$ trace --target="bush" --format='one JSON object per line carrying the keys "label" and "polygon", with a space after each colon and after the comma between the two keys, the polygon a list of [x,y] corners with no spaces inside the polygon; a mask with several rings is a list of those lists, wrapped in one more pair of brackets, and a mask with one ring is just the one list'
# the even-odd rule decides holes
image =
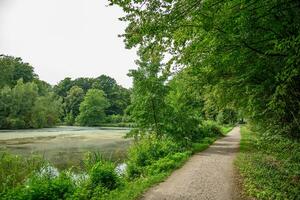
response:
{"label": "bush", "polygon": [[155,175],[161,173],[169,172],[180,167],[185,160],[189,157],[190,153],[191,152],[182,152],[184,153],[179,152],[171,155],[170,155],[158,160],[148,167],[147,168],[147,172],[151,175]]}
{"label": "bush", "polygon": [[65,124],[70,126],[74,125],[75,121],[75,119],[72,113],[68,113],[65,117],[64,120]]}
{"label": "bush", "polygon": [[63,172],[58,176],[54,176],[50,173],[40,174],[36,174],[29,178],[26,184],[12,189],[5,194],[2,199],[12,200],[16,199],[17,200],[26,200],[30,199],[35,200],[41,200],[45,199],[49,200],[66,199],[73,194],[75,190],[75,186],[71,178],[68,173]]}
{"label": "bush", "polygon": [[203,122],[200,128],[201,136],[204,137],[214,137],[221,136],[222,134],[221,127],[216,123],[212,121],[206,121],[204,122]]}
{"label": "bush", "polygon": [[101,196],[108,193],[108,190],[102,187],[97,187],[93,189],[90,188],[86,186],[81,186],[80,188],[79,186],[73,195],[73,196],[68,199],[69,200],[92,200],[96,199],[99,200]]}
{"label": "bush", "polygon": [[192,146],[192,152],[194,153],[202,151],[208,148],[209,146],[209,144],[207,143],[193,143]]}
{"label": "bush", "polygon": [[154,162],[170,154],[172,154],[179,151],[180,149],[178,145],[171,140],[166,138],[156,139],[158,138],[147,138],[141,140],[130,148],[128,152],[128,161],[127,163],[128,167],[127,172],[129,177],[134,178],[140,175],[142,172],[143,167],[150,165]]}
{"label": "bush", "polygon": [[26,124],[24,120],[25,119],[13,117],[9,117],[5,120],[8,122],[6,122],[8,125],[9,126],[5,128],[14,129],[21,129],[27,126],[26,125]]}
{"label": "bush", "polygon": [[123,122],[123,116],[119,115],[111,115],[106,117],[106,122],[111,123],[119,123]]}
{"label": "bush", "polygon": [[54,178],[48,175],[47,175],[40,177],[38,176],[31,180],[28,186],[29,186],[29,193],[31,198],[27,198],[30,199],[54,199],[52,200],[61,199],[65,199],[69,196],[74,193],[75,186],[70,176],[66,173],[60,173],[59,177],[54,177]]}
{"label": "bush", "polygon": [[99,162],[93,166],[89,173],[91,184],[92,188],[97,188],[95,187],[100,186],[110,190],[116,189],[120,182],[119,176],[115,170],[115,166],[113,163],[107,162]]}

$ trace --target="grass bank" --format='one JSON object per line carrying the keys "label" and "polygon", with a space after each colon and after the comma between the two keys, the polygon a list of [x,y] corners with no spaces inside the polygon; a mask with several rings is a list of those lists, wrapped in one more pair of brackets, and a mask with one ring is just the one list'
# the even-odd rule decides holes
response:
{"label": "grass bank", "polygon": [[235,163],[243,178],[243,187],[246,194],[257,199],[267,200],[272,199],[277,200],[296,199],[300,199],[300,147],[299,142],[278,136],[263,136],[263,135],[253,131],[246,127],[242,127],[241,131],[242,137],[240,148],[240,152]]}

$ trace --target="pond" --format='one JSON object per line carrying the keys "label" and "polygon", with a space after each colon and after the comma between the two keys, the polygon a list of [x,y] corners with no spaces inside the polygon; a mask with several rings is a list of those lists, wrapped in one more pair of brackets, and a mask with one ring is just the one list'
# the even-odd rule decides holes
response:
{"label": "pond", "polygon": [[60,126],[62,127],[38,129],[18,130],[0,130],[0,151],[8,152],[24,156],[28,156],[32,154],[37,154],[41,155],[59,169],[65,169],[71,167],[71,166],[80,167],[85,154],[88,152],[93,152],[100,153],[105,158],[115,161],[122,162],[126,156],[126,151],[131,143],[131,139],[125,139],[124,136],[131,130],[127,128],[110,128],[88,127],[78,127]]}

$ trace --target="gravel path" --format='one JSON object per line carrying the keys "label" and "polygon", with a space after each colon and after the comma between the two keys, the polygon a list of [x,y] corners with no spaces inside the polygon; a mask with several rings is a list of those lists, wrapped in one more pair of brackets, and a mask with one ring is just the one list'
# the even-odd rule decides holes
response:
{"label": "gravel path", "polygon": [[145,200],[226,200],[239,199],[239,192],[236,185],[233,162],[236,155],[239,149],[240,133],[240,128],[236,127],[225,137],[217,141],[206,150],[191,157],[191,159],[180,169],[176,171],[164,182],[151,189],[145,193],[142,199]]}

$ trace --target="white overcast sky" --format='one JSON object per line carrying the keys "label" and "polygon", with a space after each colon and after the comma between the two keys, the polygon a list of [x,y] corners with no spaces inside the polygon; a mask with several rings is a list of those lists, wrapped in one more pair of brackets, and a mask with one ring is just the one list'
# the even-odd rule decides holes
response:
{"label": "white overcast sky", "polygon": [[66,77],[76,78],[79,77],[96,77],[102,74],[108,75],[116,79],[118,83],[126,87],[131,87],[131,80],[127,75],[129,69],[136,68],[134,61],[137,58],[135,50],[125,50],[123,39],[116,36],[123,33],[126,26],[125,22],[121,22],[117,19],[123,15],[122,10],[116,6],[112,7],[107,7],[107,0],[0,0],[0,54],[10,55],[20,57],[26,62],[31,64],[41,79],[53,84],[55,84]]}

